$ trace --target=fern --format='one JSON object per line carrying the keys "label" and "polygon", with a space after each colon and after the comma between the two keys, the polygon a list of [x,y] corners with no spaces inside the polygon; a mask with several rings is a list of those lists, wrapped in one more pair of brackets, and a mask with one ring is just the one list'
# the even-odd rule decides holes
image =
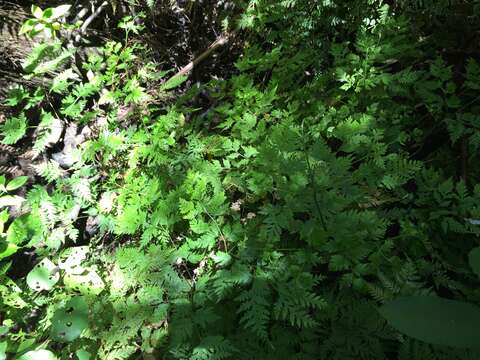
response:
{"label": "fern", "polygon": [[268,341],[269,336],[267,328],[270,318],[270,301],[271,291],[269,288],[267,283],[260,278],[255,278],[252,285],[251,289],[242,293],[235,299],[241,303],[237,311],[242,314],[240,322],[245,328],[250,330],[263,341]]}
{"label": "fern", "polygon": [[[48,112],[42,112],[40,122],[37,128],[37,133],[35,141],[32,149],[37,155],[43,152],[51,143],[56,141],[60,135],[58,133],[62,131],[62,126],[58,119]],[[53,134],[53,139],[51,138]]]}
{"label": "fern", "polygon": [[231,345],[229,341],[225,339],[221,336],[211,336],[203,339],[201,343],[193,349],[190,359],[195,360],[201,360],[214,359],[219,360],[231,358],[238,350],[237,350]]}
{"label": "fern", "polygon": [[35,168],[38,174],[39,175],[46,179],[48,182],[52,182],[58,179],[65,175],[65,171],[64,170],[60,168],[59,164],[55,161],[53,160],[49,160],[51,161],[45,162],[35,166]]}
{"label": "fern", "polygon": [[12,117],[8,119],[2,124],[0,124],[0,134],[3,137],[2,142],[4,144],[9,145],[17,143],[20,139],[24,137],[27,129],[27,120],[25,114],[21,113],[18,117]]}

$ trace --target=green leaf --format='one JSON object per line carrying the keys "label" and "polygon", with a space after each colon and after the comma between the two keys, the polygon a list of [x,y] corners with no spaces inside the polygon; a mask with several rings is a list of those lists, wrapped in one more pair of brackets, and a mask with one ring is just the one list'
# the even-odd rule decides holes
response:
{"label": "green leaf", "polygon": [[8,306],[15,308],[24,308],[27,304],[21,297],[22,290],[18,286],[17,284],[7,277],[2,279],[2,283],[0,283],[0,298],[3,303]]}
{"label": "green leaf", "polygon": [[64,16],[68,15],[69,11],[70,11],[71,5],[61,5],[54,8],[52,8],[52,16],[49,18],[53,19],[57,19]]}
{"label": "green leaf", "polygon": [[9,226],[7,233],[7,241],[14,244],[19,245],[26,241],[36,237],[38,238],[41,234],[42,229],[39,217],[32,214],[26,214],[16,218]]}
{"label": "green leaf", "polygon": [[21,103],[23,100],[28,99],[29,95],[29,94],[21,85],[17,85],[15,86],[9,90],[7,97],[5,100],[5,104],[12,107],[17,105]]}
{"label": "green leaf", "polygon": [[215,263],[221,267],[223,267],[227,266],[231,263],[232,257],[227,253],[220,251],[215,254],[211,256]]}
{"label": "green leaf", "polygon": [[2,210],[4,211],[0,211],[0,234],[3,234],[4,228],[5,223],[7,222],[9,218],[9,214],[7,209]]}
{"label": "green leaf", "polygon": [[6,352],[8,344],[6,341],[2,341],[4,342],[0,342],[0,360],[6,360]]}
{"label": "green leaf", "polygon": [[6,246],[4,247],[0,245],[0,260],[1,260],[10,256],[16,253],[18,249],[18,247],[14,244],[10,243],[6,243]]}
{"label": "green leaf", "polygon": [[57,266],[52,262],[49,259],[45,258],[33,268],[27,276],[26,282],[29,287],[35,291],[51,290],[58,281],[60,277],[59,271]]}
{"label": "green leaf", "polygon": [[1,264],[0,267],[0,276],[5,275],[8,270],[10,269],[12,262],[10,261],[11,262],[6,262]]}
{"label": "green leaf", "polygon": [[21,35],[29,33],[33,30],[35,25],[36,25],[38,20],[34,19],[29,19],[23,23],[20,29],[19,34]]}
{"label": "green leaf", "polygon": [[63,280],[66,287],[80,292],[83,295],[96,295],[100,294],[103,290],[105,286],[103,281],[94,269],[84,269],[85,274],[80,274],[66,273]]}
{"label": "green leaf", "polygon": [[17,143],[25,134],[27,129],[27,120],[24,112],[17,117],[13,117],[6,120],[5,123],[0,126],[0,133],[3,137],[2,143],[9,145]]}
{"label": "green leaf", "polygon": [[188,77],[184,75],[180,76],[174,76],[168,80],[161,86],[161,90],[169,90],[177,87],[187,80]]}
{"label": "green leaf", "polygon": [[62,342],[71,342],[80,336],[84,329],[88,328],[88,307],[83,297],[75,297],[68,301],[65,306],[57,310],[53,315],[51,333],[53,339]]}
{"label": "green leaf", "polygon": [[28,180],[28,176],[19,176],[15,178],[6,185],[6,190],[8,191],[12,191],[17,189],[24,185]]}
{"label": "green leaf", "polygon": [[49,22],[49,21],[53,14],[53,10],[52,8],[48,8],[43,11],[43,15],[42,17],[44,20]]}
{"label": "green leaf", "polygon": [[83,349],[80,349],[75,352],[77,353],[75,353],[78,359],[79,360],[89,360],[91,358],[91,354],[87,351]]}
{"label": "green leaf", "polygon": [[18,354],[22,354],[26,353],[26,352],[34,349],[38,349],[38,346],[36,346],[36,339],[32,338],[28,338],[21,341],[16,350],[17,355]]}
{"label": "green leaf", "polygon": [[465,348],[476,348],[480,347],[480,308],[469,303],[451,300],[430,296],[412,296],[398,298],[382,306],[379,310],[380,314],[396,329],[402,333],[413,338],[432,344]]}
{"label": "green leaf", "polygon": [[43,15],[43,12],[41,8],[35,5],[32,5],[31,10],[32,15],[36,18],[38,19],[42,19]]}
{"label": "green leaf", "polygon": [[30,351],[21,356],[18,360],[57,360],[57,358],[55,354],[48,350],[43,349],[39,349],[39,350]]}
{"label": "green leaf", "polygon": [[54,78],[51,86],[50,87],[50,91],[52,92],[59,93],[59,94],[66,90],[66,89],[74,82],[70,80],[77,80],[79,77],[70,67],[59,74]]}
{"label": "green leaf", "polygon": [[469,262],[470,266],[474,272],[478,276],[480,277],[480,247],[477,247],[470,251],[468,258],[469,256]]}
{"label": "green leaf", "polygon": [[64,251],[61,255],[59,261],[59,268],[64,270],[68,273],[75,274],[80,274],[85,270],[79,266],[84,259],[85,261],[87,255],[89,251],[88,246],[79,246],[77,247],[69,248]]}
{"label": "green leaf", "polygon": [[13,195],[5,195],[0,197],[0,208],[10,206],[20,206],[25,200],[24,198],[19,196]]}

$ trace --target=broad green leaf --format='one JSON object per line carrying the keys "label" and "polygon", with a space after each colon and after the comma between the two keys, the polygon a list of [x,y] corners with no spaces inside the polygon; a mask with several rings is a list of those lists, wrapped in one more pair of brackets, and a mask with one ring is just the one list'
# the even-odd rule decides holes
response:
{"label": "broad green leaf", "polygon": [[43,16],[43,12],[41,8],[35,5],[32,5],[31,10],[31,12],[34,17],[38,19],[41,19]]}
{"label": "broad green leaf", "polygon": [[49,18],[53,19],[57,19],[64,16],[68,15],[69,11],[70,11],[71,5],[61,5],[54,8],[52,8],[52,16]]}
{"label": "broad green leaf", "polygon": [[0,234],[3,234],[4,228],[5,223],[7,222],[9,218],[9,214],[7,209],[3,209],[5,210],[0,211]]}
{"label": "broad green leaf", "polygon": [[43,13],[42,17],[45,21],[49,21],[53,14],[53,10],[52,8],[48,8],[44,10]]}
{"label": "broad green leaf", "polygon": [[32,289],[36,291],[51,290],[58,281],[60,277],[59,271],[57,266],[52,262],[49,259],[45,258],[33,268],[27,276],[27,285]]}
{"label": "broad green leaf", "polygon": [[71,342],[80,336],[84,329],[88,328],[88,307],[85,301],[82,297],[75,297],[68,301],[65,306],[57,310],[53,315],[51,333],[53,339],[62,342]]}
{"label": "broad green leaf", "polygon": [[57,358],[54,353],[48,350],[42,349],[38,349],[40,350],[36,350],[30,351],[21,356],[18,360],[57,360]]}
{"label": "broad green leaf", "polygon": [[9,182],[6,186],[6,190],[8,191],[12,191],[17,189],[24,185],[28,180],[28,176],[18,176]]}
{"label": "broad green leaf", "polygon": [[2,341],[4,342],[0,342],[0,360],[6,360],[6,352],[8,344],[6,341]]}
{"label": "broad green leaf", "polygon": [[77,353],[75,353],[78,359],[79,360],[88,360],[90,359],[92,355],[87,351],[83,349],[80,349],[75,352]]}
{"label": "broad green leaf", "polygon": [[27,241],[40,237],[42,234],[42,225],[39,217],[32,214],[26,214],[16,218],[9,226],[7,232],[7,241],[14,244],[19,245]]}
{"label": "broad green leaf", "polygon": [[22,341],[21,341],[16,350],[17,354],[22,354],[27,352],[28,351],[32,351],[36,349],[38,349],[38,345],[36,343],[36,339],[32,338],[27,338]]}
{"label": "broad green leaf", "polygon": [[474,272],[478,276],[480,277],[480,247],[477,247],[470,251],[469,256],[469,262],[470,266]]}
{"label": "broad green leaf", "polygon": [[29,19],[23,23],[20,29],[19,34],[21,35],[29,33],[33,30],[34,27],[37,22],[37,20],[33,19]]}
{"label": "broad green leaf", "polygon": [[5,196],[0,196],[0,209],[4,207],[11,206],[20,206],[25,200],[24,198],[19,196],[13,195],[3,195]]}
{"label": "broad green leaf", "polygon": [[116,103],[115,102],[116,100],[115,93],[109,90],[103,89],[101,93],[102,94],[98,102],[99,102],[99,105],[110,104]]}
{"label": "broad green leaf", "polygon": [[21,289],[19,288],[17,284],[7,277],[2,279],[2,284],[0,284],[0,298],[3,303],[8,306],[15,308],[23,308],[27,305],[25,301],[21,298],[20,294],[22,293]]}
{"label": "broad green leaf", "polygon": [[66,273],[63,280],[66,287],[80,292],[83,295],[96,295],[100,294],[103,290],[105,286],[104,282],[96,272],[95,270],[91,269],[85,269],[85,274],[78,274]]}
{"label": "broad green leaf", "polygon": [[6,243],[5,246],[0,245],[0,260],[1,260],[10,256],[16,253],[18,249],[18,247],[14,244],[10,243]]}
{"label": "broad green leaf", "polygon": [[51,86],[50,87],[50,91],[53,92],[57,93],[61,93],[67,89],[67,88],[74,82],[70,80],[77,80],[79,77],[70,67],[59,74],[54,78]]}
{"label": "broad green leaf", "polygon": [[89,250],[87,246],[80,246],[67,249],[61,254],[59,261],[59,268],[63,269],[68,273],[77,274],[81,274],[84,270],[80,265],[84,259],[85,260]]}
{"label": "broad green leaf", "polygon": [[469,303],[451,300],[430,296],[413,296],[398,298],[382,306],[379,310],[380,314],[396,329],[407,336],[432,344],[465,348],[476,348],[480,347],[480,308]]}

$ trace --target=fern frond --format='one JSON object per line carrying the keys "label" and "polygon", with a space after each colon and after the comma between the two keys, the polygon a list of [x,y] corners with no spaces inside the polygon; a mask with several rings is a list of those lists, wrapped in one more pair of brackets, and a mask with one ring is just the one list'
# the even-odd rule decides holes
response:
{"label": "fern frond", "polygon": [[241,303],[237,311],[237,312],[242,314],[240,322],[245,328],[250,330],[263,341],[268,341],[268,335],[267,326],[270,320],[270,315],[271,291],[267,283],[257,278],[253,282],[251,289],[243,292],[235,299]]}
{"label": "fern frond", "polygon": [[38,175],[42,176],[44,178],[49,182],[51,182],[60,178],[66,174],[66,173],[55,160],[48,160],[50,161],[40,163],[39,165],[34,165],[34,167]]}

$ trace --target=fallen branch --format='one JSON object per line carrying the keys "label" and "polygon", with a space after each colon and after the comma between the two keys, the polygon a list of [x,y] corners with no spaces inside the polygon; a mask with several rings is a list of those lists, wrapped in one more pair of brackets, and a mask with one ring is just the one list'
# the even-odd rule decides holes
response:
{"label": "fallen branch", "polygon": [[82,25],[80,29],[81,34],[83,34],[87,31],[86,30],[93,20],[100,15],[104,8],[108,5],[108,1],[104,1],[96,10],[92,12],[92,13],[85,21]]}
{"label": "fallen branch", "polygon": [[[84,35],[85,34],[88,27],[93,21],[96,18],[101,14],[105,7],[109,4],[108,1],[104,1],[95,9],[93,4],[92,6],[92,12],[88,18],[84,21],[82,25],[79,29],[75,31],[76,34],[74,39],[74,43],[79,43],[81,39],[82,35]],[[81,20],[85,17],[88,11],[84,6],[79,12],[76,17],[75,19]],[[66,37],[70,39],[70,36]]]}
{"label": "fallen branch", "polygon": [[216,40],[202,53],[192,61],[185,66],[178,72],[169,79],[168,82],[175,78],[187,75],[201,62],[207,58],[217,49],[227,43],[234,33],[229,34],[223,34]]}

